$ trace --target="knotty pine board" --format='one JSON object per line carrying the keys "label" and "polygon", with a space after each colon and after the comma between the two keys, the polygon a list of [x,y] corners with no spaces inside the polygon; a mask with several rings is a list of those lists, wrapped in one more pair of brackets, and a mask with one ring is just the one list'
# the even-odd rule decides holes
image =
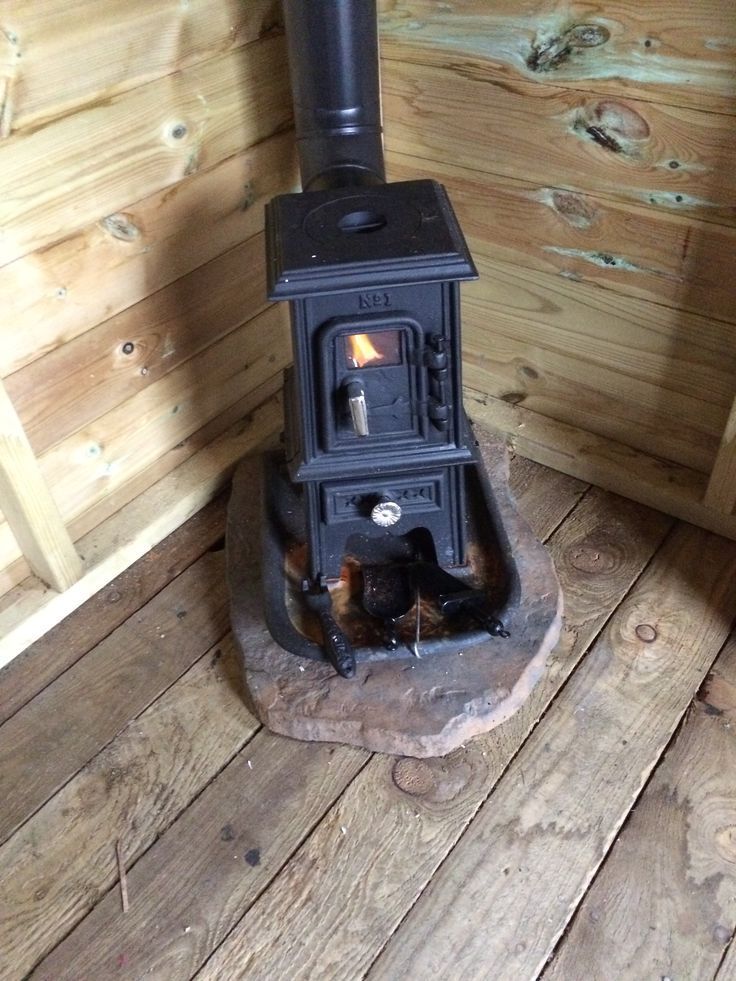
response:
{"label": "knotty pine board", "polygon": [[449,858],[435,875],[367,975],[371,980],[459,972],[465,978],[517,979],[536,976],[543,968],[688,705],[728,635],[736,613],[736,545],[689,526],[679,526],[613,616],[605,632],[517,756]]}
{"label": "knotty pine board", "polygon": [[[112,893],[36,970],[39,977],[83,970],[95,974],[101,965],[104,973],[124,948],[127,970],[136,975],[164,965],[167,979],[189,978],[261,890],[272,880],[290,853],[298,846],[369,756],[354,747],[309,744],[263,733],[258,735],[212,785],[205,790],[193,808],[161,838],[131,871],[128,884],[139,900],[124,917]],[[510,468],[511,484],[539,534],[546,535],[564,519],[587,488],[579,482],[545,470],[520,458],[514,458]],[[149,909],[156,908],[157,942],[153,951],[141,923],[149,922]],[[171,870],[182,854],[188,857],[173,889]],[[294,787],[295,801],[289,795],[284,801],[284,787]],[[244,875],[243,860],[251,851],[251,857]],[[184,938],[182,932],[184,922],[191,927]]]}
{"label": "knotty pine board", "polygon": [[[6,664],[122,572],[223,490],[240,458],[272,440],[284,425],[280,394],[265,395],[266,385],[254,393],[250,406],[242,400],[236,420],[216,438],[206,440],[205,445],[169,473],[136,496],[77,541],[77,546],[85,558],[84,574],[70,589],[60,594],[47,589],[34,577],[28,578],[0,598],[0,666]],[[280,377],[273,388],[280,391]]]}
{"label": "knotty pine board", "polygon": [[486,258],[476,247],[473,252],[481,278],[463,289],[463,350],[466,384],[491,396],[523,403],[551,417],[668,458],[707,472],[713,463],[736,389],[736,346],[733,327],[682,313],[676,315],[662,306],[637,299],[626,299],[598,288]]}
{"label": "knotty pine board", "polygon": [[[0,727],[0,788],[5,802],[0,820],[0,841],[4,841],[129,722],[176,680],[202,652],[216,643],[228,630],[228,599],[224,576],[224,553],[207,553],[128,620]],[[84,704],[84,726],[79,725],[80,706]]]}
{"label": "knotty pine board", "polygon": [[700,981],[713,980],[736,925],[736,875],[730,831],[736,824],[736,636],[732,638],[717,659],[686,715],[683,726],[658,766],[598,876],[587,893],[549,968],[543,974],[544,981],[566,981],[573,977],[600,978],[633,978],[643,974]]}
{"label": "knotty pine board", "polygon": [[[63,517],[70,522],[104,500],[134,477],[156,463],[166,453],[271,378],[278,378],[291,357],[285,309],[273,305],[253,320],[242,325],[208,348],[52,447],[40,457],[41,471],[52,487]],[[0,522],[0,569],[18,559],[18,550],[6,524]]]}
{"label": "knotty pine board", "polygon": [[[0,849],[0,945],[14,978],[25,977],[39,959],[67,934],[117,880],[115,844],[120,839],[125,864],[129,867],[158,837],[247,742],[259,726],[247,710],[240,694],[232,639],[228,636],[195,659],[194,646],[184,638],[192,665],[184,675],[130,723],[82,769]],[[114,701],[119,694],[110,688],[107,701]],[[180,924],[179,936],[183,938],[185,924]]]}
{"label": "knotty pine board", "polygon": [[446,160],[427,161],[390,151],[387,160],[391,180],[436,179],[446,186],[464,232],[488,258],[603,287],[627,298],[637,297],[673,308],[670,330],[676,331],[681,310],[731,323],[736,320],[731,275],[736,265],[736,229],[652,206],[608,199],[584,190],[568,191],[530,181],[471,170]]}
{"label": "knotty pine board", "polygon": [[[48,247],[44,247],[0,268],[0,290],[4,298],[5,320],[14,327],[4,333],[0,359],[0,375],[7,376],[158,291],[263,230],[263,206],[274,194],[296,189],[296,164],[292,132],[269,138],[207,170],[188,175],[170,187],[129,204],[119,214],[95,213],[92,223]],[[247,267],[240,272],[244,281],[249,276]]]}
{"label": "knotty pine board", "polygon": [[449,160],[473,170],[512,178],[521,176],[527,181],[573,191],[584,190],[610,198],[648,204],[731,225],[735,224],[736,150],[729,121],[724,115],[631,99],[621,100],[537,82],[495,80],[482,65],[455,63],[440,67],[383,59],[383,101],[387,145],[395,151],[427,161]]}
{"label": "knotty pine board", "polygon": [[289,126],[291,119],[284,41],[278,36],[259,41],[136,88],[59,119],[35,131],[0,142],[0,226],[6,229],[0,241],[0,265],[57,241],[100,219],[125,209],[131,203],[173,185],[187,175],[214,165]]}
{"label": "knotty pine board", "polygon": [[[376,755],[305,844],[198,974],[198,981],[222,977],[275,978],[311,978],[317,973],[361,978],[461,834],[541,714],[661,542],[671,522],[664,517],[592,489],[552,537],[548,545],[558,568],[566,604],[565,631],[550,668],[521,710],[507,722],[442,759],[411,761]],[[426,977],[428,972],[408,967],[392,977]],[[278,935],[290,937],[288,945],[278,942]],[[442,972],[452,978],[455,967]]]}
{"label": "knotty pine board", "polygon": [[107,637],[170,582],[198,559],[223,536],[226,508],[225,495],[220,495],[192,518],[153,548],[116,579],[114,585],[104,588],[2,670],[0,677],[0,724],[4,722]]}
{"label": "knotty pine board", "polygon": [[504,435],[508,445],[529,458],[653,507],[732,539],[736,539],[736,517],[710,507],[703,502],[709,478],[700,472],[637,450],[623,443],[597,436],[583,428],[575,427],[547,418],[520,405],[515,405],[466,388],[465,397],[471,418]]}
{"label": "knotty pine board", "polygon": [[[266,309],[265,280],[265,245],[260,233],[52,351],[6,379],[5,385],[36,453],[40,454],[152,385]],[[244,360],[250,356],[244,343],[241,354]]]}
{"label": "knotty pine board", "polygon": [[719,0],[672,0],[665,9],[655,0],[608,0],[596,6],[574,0],[564,3],[552,0],[459,0],[447,5],[431,0],[379,0],[382,52],[389,59],[444,65],[448,63],[480,63],[488,77],[500,84],[512,84],[516,80],[532,80],[619,97],[625,95],[668,104],[731,114],[736,113],[736,42],[736,8]]}
{"label": "knotty pine board", "polygon": [[2,137],[42,125],[56,117],[69,114],[82,105],[101,102],[110,97],[201,62],[230,49],[236,49],[269,33],[280,21],[276,0],[249,0],[245,4],[232,0],[185,0],[106,0],[102,4],[94,0],[26,0],[21,5],[13,0],[0,0],[0,22],[3,26],[0,80],[5,82],[5,94],[0,112]]}

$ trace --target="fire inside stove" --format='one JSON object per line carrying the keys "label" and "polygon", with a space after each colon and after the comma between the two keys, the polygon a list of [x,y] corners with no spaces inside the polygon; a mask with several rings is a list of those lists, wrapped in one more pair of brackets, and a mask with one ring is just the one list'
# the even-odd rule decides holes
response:
{"label": "fire inside stove", "polygon": [[368,333],[350,334],[345,337],[346,354],[350,367],[357,368],[363,368],[369,366],[394,366],[401,363],[401,350],[400,333],[396,330]]}

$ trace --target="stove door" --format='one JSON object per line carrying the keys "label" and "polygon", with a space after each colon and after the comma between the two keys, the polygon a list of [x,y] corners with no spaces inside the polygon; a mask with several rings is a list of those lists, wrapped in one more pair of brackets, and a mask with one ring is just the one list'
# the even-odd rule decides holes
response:
{"label": "stove door", "polygon": [[409,319],[378,320],[366,318],[358,321],[332,323],[318,332],[319,357],[322,367],[323,408],[326,412],[322,427],[323,446],[327,451],[396,447],[422,442],[426,437],[426,414],[420,410],[426,401],[422,353],[423,333],[419,325]]}

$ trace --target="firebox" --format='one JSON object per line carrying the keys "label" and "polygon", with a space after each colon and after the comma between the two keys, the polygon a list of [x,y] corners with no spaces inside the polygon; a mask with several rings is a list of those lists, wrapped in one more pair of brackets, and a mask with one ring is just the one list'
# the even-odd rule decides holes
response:
{"label": "firebox", "polygon": [[328,660],[342,677],[353,677],[359,660],[409,657],[509,636],[498,614],[515,587],[483,498],[483,468],[462,404],[460,284],[478,275],[444,187],[431,180],[385,182],[381,129],[376,16],[374,0],[285,0],[284,5],[303,191],[274,198],[266,211],[268,298],[290,302],[294,363],[285,380],[286,424],[283,450],[269,459],[265,479],[264,566],[267,623],[276,642],[298,656]]}

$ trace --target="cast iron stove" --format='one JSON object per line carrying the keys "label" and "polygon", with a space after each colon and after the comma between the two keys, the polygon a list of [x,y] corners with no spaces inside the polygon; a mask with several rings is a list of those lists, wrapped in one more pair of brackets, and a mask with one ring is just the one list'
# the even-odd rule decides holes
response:
{"label": "cast iron stove", "polygon": [[[518,515],[508,489],[504,444],[486,440],[482,453],[462,407],[460,283],[478,276],[445,189],[431,179],[386,184],[382,146],[375,0],[283,0],[303,192],[276,197],[266,208],[268,298],[289,301],[294,362],[285,379],[285,431],[282,448],[266,457],[261,488],[255,486],[256,464],[245,460],[236,477],[227,527],[233,626],[243,655],[246,681],[256,712],[272,729],[305,738],[342,739],[375,749],[424,755],[448,751],[463,738],[496,725],[527,696],[560,629],[560,591],[548,556]],[[263,584],[268,639],[254,594],[259,575]],[[262,546],[253,543],[253,525],[262,524]]]}

